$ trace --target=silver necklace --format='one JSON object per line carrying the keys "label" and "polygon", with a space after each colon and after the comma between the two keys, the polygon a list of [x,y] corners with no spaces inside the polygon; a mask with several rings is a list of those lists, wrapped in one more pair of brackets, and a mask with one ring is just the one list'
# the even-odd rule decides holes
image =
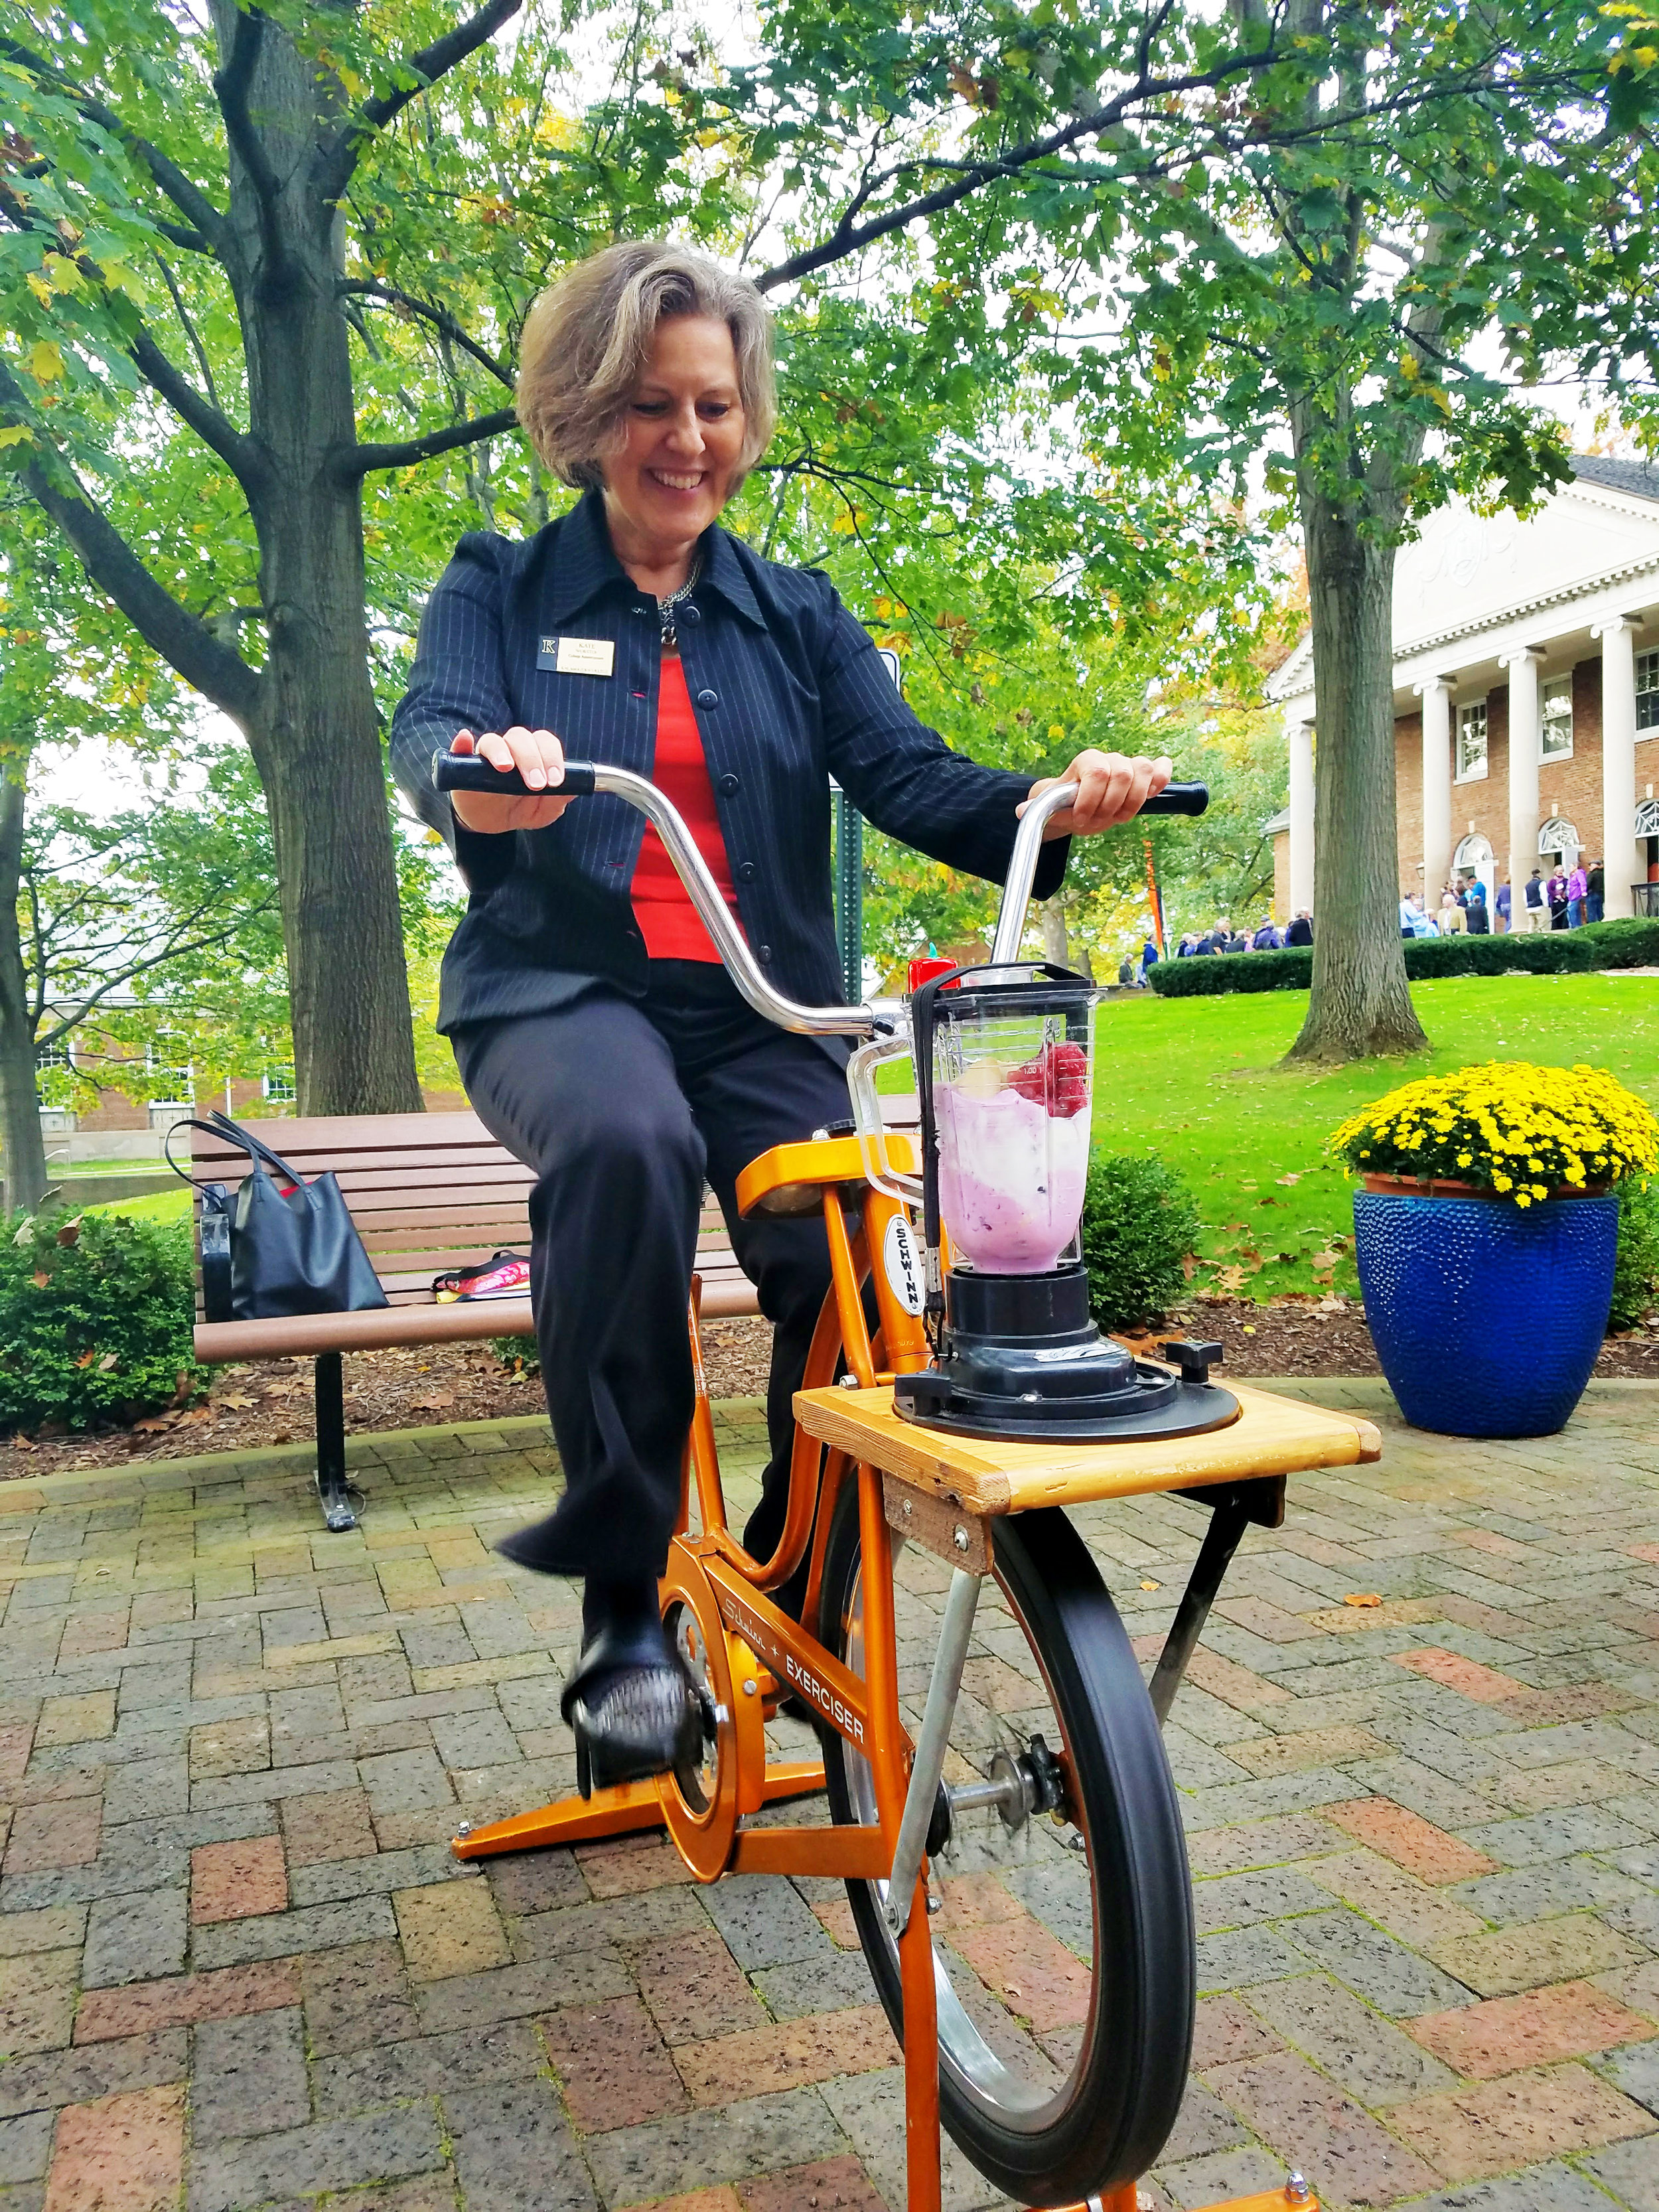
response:
{"label": "silver necklace", "polygon": [[677,611],[689,600],[699,580],[701,570],[701,556],[694,563],[686,582],[671,594],[657,599],[661,646],[666,650],[677,647]]}

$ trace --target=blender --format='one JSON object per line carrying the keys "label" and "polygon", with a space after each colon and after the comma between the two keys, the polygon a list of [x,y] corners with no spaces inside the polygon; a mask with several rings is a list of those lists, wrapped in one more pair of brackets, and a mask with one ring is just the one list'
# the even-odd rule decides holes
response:
{"label": "blender", "polygon": [[[1015,959],[1024,914],[1016,860],[990,961],[931,975],[909,997],[908,1035],[861,1047],[848,1069],[855,1118],[871,1181],[922,1210],[922,1305],[935,1363],[894,1379],[894,1412],[920,1426],[973,1436],[1076,1442],[1182,1437],[1218,1428],[1237,1418],[1238,1401],[1207,1379],[1221,1346],[1177,1340],[1162,1346],[1171,1367],[1135,1358],[1093,1323],[1079,1237],[1090,1157],[1095,1009],[1103,994],[1082,975],[1061,966]],[[918,1180],[888,1163],[873,1070],[881,1060],[901,1055],[914,1058],[919,1093],[922,1174]]]}

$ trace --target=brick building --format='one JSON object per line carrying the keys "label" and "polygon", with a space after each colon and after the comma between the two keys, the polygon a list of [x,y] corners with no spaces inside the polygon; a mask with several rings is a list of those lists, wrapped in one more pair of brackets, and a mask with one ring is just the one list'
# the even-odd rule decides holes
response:
{"label": "brick building", "polygon": [[[1431,906],[1454,872],[1481,879],[1491,909],[1498,884],[1563,861],[1605,860],[1608,917],[1659,905],[1659,465],[1577,456],[1574,479],[1530,519],[1479,514],[1460,503],[1435,514],[1397,559],[1394,597],[1395,760],[1401,887],[1424,890]],[[1314,902],[1316,711],[1310,641],[1305,638],[1271,680],[1269,693],[1285,709],[1291,804],[1273,822],[1276,913],[1281,920]]]}

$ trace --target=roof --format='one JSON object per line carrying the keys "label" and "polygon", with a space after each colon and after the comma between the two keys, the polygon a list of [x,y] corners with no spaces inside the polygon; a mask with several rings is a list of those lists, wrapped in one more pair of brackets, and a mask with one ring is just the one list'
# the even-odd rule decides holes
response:
{"label": "roof", "polygon": [[1621,492],[1659,501],[1659,465],[1651,461],[1574,454],[1571,462],[1575,476]]}

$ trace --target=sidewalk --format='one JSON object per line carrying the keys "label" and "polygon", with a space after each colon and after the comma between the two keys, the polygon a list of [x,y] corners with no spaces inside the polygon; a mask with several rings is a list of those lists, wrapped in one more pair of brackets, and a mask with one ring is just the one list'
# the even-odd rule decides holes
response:
{"label": "sidewalk", "polygon": [[[489,1540],[545,1507],[557,1465],[540,1422],[361,1439],[352,1456],[368,1501],[362,1530],[331,1538],[319,1528],[303,1449],[0,1483],[0,2212],[567,2212],[648,2203],[678,2212],[896,2212],[904,2193],[896,2055],[836,1885],[747,1877],[699,1890],[653,1839],[459,1869],[446,1848],[455,1826],[526,1808],[573,1787],[574,1760],[556,1702],[579,1626],[573,1590],[506,1566]],[[1168,1740],[1188,1818],[1204,1989],[1191,2094],[1146,2202],[1184,2210],[1306,2172],[1329,2208],[1424,2202],[1438,2212],[1659,2212],[1659,1384],[1598,1382],[1564,1437],[1480,1447],[1404,1429],[1380,1382],[1286,1385],[1382,1421],[1382,1464],[1293,1480],[1285,1529],[1250,1538],[1176,1706]],[[1154,1650],[1203,1527],[1190,1506],[1151,1498],[1079,1516],[1132,1630]],[[733,1515],[751,1494],[763,1443],[756,1406],[718,1413]],[[1000,2202],[951,2154],[946,2202],[957,2212]]]}

